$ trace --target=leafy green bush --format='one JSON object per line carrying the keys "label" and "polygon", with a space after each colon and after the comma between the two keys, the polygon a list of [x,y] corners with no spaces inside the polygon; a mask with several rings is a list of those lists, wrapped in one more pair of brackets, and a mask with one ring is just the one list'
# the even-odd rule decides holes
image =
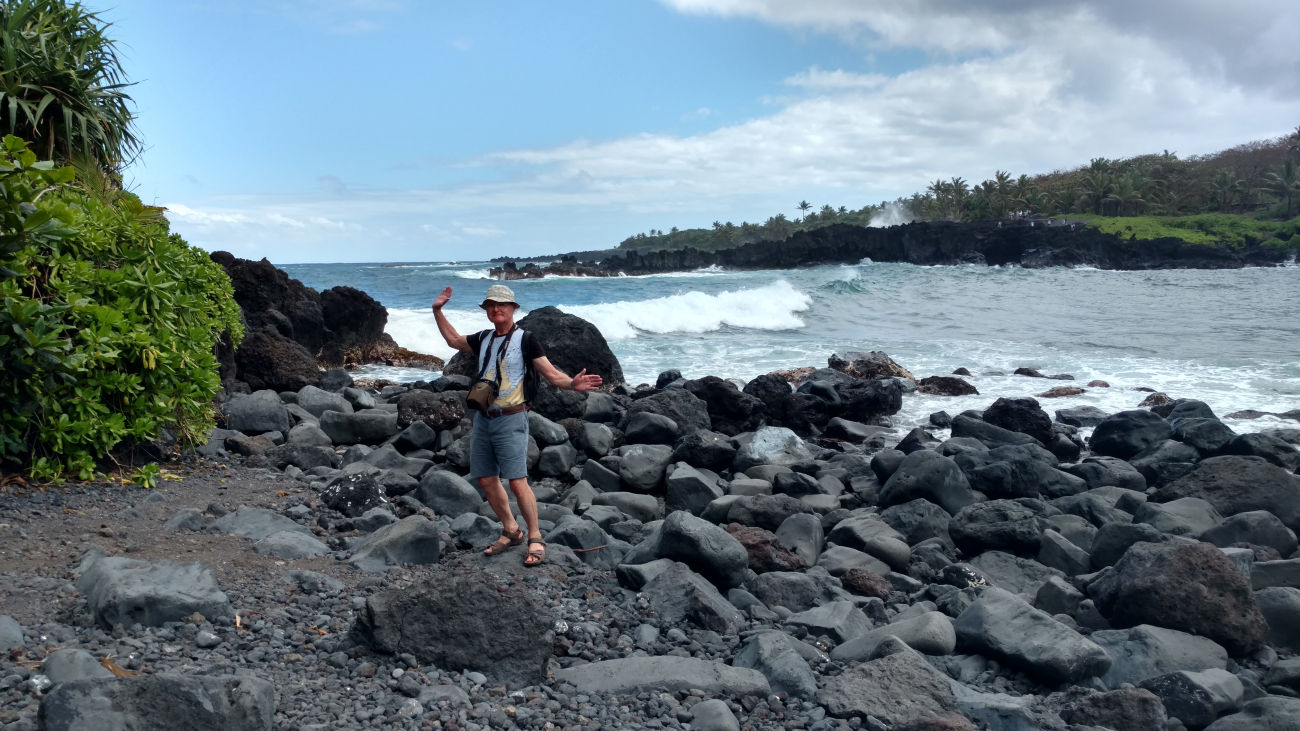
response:
{"label": "leafy green bush", "polygon": [[1271,246],[1289,247],[1289,241],[1294,238],[1300,218],[1279,222],[1228,214],[1200,214],[1174,217],[1130,217],[1078,216],[1089,225],[1103,232],[1136,239],[1176,238],[1192,243],[1233,247],[1241,247],[1253,242]]}
{"label": "leafy green bush", "polygon": [[86,480],[123,450],[158,438],[168,429],[187,442],[203,438],[214,423],[212,399],[220,385],[213,344],[225,333],[237,344],[244,334],[230,281],[220,266],[170,231],[160,209],[144,206],[135,195],[119,192],[91,195],[75,184],[71,170],[38,161],[22,140],[6,135],[0,154],[0,373],[0,466],[28,470],[35,478],[50,479],[69,474]]}

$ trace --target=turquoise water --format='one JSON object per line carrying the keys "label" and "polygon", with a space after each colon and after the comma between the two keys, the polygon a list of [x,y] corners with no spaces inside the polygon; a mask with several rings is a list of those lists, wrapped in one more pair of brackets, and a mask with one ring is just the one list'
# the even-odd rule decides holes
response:
{"label": "turquoise water", "polygon": [[[777,369],[824,365],[832,351],[881,349],[920,378],[968,368],[981,395],[961,398],[910,396],[898,421],[920,423],[931,411],[983,408],[999,396],[1035,395],[1059,382],[986,374],[1024,367],[1074,375],[1079,386],[1097,378],[1112,385],[1080,396],[1043,402],[1049,410],[1088,403],[1112,412],[1135,407],[1147,394],[1132,389],[1145,387],[1207,402],[1220,415],[1243,409],[1280,412],[1300,408],[1300,267],[1123,272],[1056,268],[924,267],[866,262],[795,270],[734,272],[715,270],[641,277],[559,278],[510,282],[524,308],[554,305],[596,324],[619,358],[629,383],[653,382],[659,372],[675,367],[688,377],[711,375],[744,379]],[[442,286],[454,287],[447,314],[462,333],[486,327],[477,303],[490,283],[487,262],[398,265],[317,264],[283,266],[289,275],[318,290],[345,284],[365,291],[389,308],[388,332],[403,347],[446,357],[450,353],[434,326],[429,303]],[[1266,419],[1231,424],[1241,432],[1297,424],[1293,421]],[[429,377],[428,373],[372,369],[369,374],[404,380]]]}

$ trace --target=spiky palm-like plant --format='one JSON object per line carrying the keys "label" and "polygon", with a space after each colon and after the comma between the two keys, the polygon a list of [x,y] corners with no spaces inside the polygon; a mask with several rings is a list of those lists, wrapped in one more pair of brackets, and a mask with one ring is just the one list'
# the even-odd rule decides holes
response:
{"label": "spiky palm-like plant", "polygon": [[128,86],[112,41],[107,35],[110,25],[75,2],[69,5],[61,0],[5,0],[0,3],[0,133],[11,134],[30,141],[39,156],[65,162],[85,157],[107,170],[118,171],[140,151],[140,141],[133,126],[132,99],[124,92]]}

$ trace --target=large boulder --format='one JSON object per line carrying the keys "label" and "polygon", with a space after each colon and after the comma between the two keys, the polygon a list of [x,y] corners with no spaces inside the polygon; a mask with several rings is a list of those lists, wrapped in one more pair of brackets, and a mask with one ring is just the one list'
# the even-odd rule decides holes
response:
{"label": "large boulder", "polygon": [[463,566],[434,568],[430,579],[412,586],[389,590],[368,597],[353,626],[352,637],[385,654],[409,653],[422,663],[452,670],[476,670],[501,681],[534,684],[542,681],[552,649],[553,627],[546,599],[516,582],[503,583],[478,568]]}
{"label": "large boulder", "polygon": [[733,436],[740,433],[755,430],[762,421],[765,404],[761,399],[743,392],[733,382],[713,376],[706,377],[685,382],[684,387],[698,398],[705,402],[711,421],[713,430],[724,435]]}
{"label": "large boulder", "polygon": [[335,348],[342,351],[354,350],[362,353],[381,342],[389,315],[383,305],[364,292],[348,286],[337,286],[321,292],[319,296],[323,323],[332,336]]}
{"label": "large boulder", "polygon": [[1115,627],[1130,627],[1140,624],[1151,624],[1201,635],[1219,643],[1235,656],[1250,653],[1263,645],[1268,628],[1246,577],[1217,547],[1204,542],[1173,541],[1164,543],[1137,543],[1131,546],[1113,567],[1088,586],[1088,593]]}
{"label": "large boulder", "polygon": [[1225,517],[1248,511],[1265,510],[1274,515],[1293,531],[1300,532],[1300,478],[1258,456],[1232,456],[1211,457],[1197,464],[1193,470],[1157,490],[1152,499],[1163,502],[1186,497],[1198,497],[1207,501]]}
{"label": "large boulder", "polygon": [[233,608],[211,571],[197,562],[182,564],[167,561],[153,562],[92,554],[79,566],[76,586],[85,596],[92,617],[102,627],[110,629],[115,625],[161,626],[168,622],[176,622],[197,612],[210,619],[226,619],[234,614]]}
{"label": "large boulder", "polygon": [[1128,459],[1145,449],[1172,437],[1172,430],[1169,422],[1157,414],[1144,409],[1138,409],[1116,413],[1105,419],[1095,427],[1089,444],[1093,452],[1101,455]]}
{"label": "large boulder", "polygon": [[39,711],[40,728],[50,731],[72,731],[78,729],[221,729],[225,731],[261,731],[272,728],[276,707],[274,686],[270,681],[247,674],[214,676],[161,674],[124,677],[86,678],[59,683],[42,699]]}
{"label": "large boulder", "polygon": [[917,380],[910,372],[898,364],[884,352],[878,351],[863,352],[857,351],[847,351],[832,354],[828,359],[828,366],[858,379],[869,380],[884,378],[902,378],[914,381]]}
{"label": "large boulder", "polygon": [[652,533],[625,556],[625,563],[642,564],[661,558],[667,558],[684,563],[719,586],[727,588],[738,586],[744,581],[748,565],[748,555],[743,545],[723,528],[683,511],[674,511]]}
{"label": "large boulder", "polygon": [[258,328],[250,328],[235,354],[234,361],[237,379],[246,382],[251,390],[297,391],[305,386],[318,384],[321,377],[321,371],[312,353],[299,343],[295,342],[268,325]]}
{"label": "large boulder", "polygon": [[1008,591],[995,587],[986,587],[981,592],[978,599],[959,615],[954,624],[958,646],[980,653],[1015,666],[1049,684],[1075,682],[1104,673],[1112,662],[1104,649]]}
{"label": "large boulder", "polygon": [[983,412],[983,421],[1013,431],[1023,433],[1033,437],[1045,446],[1053,442],[1052,420],[1035,399],[1026,397],[1024,398],[999,398]]}

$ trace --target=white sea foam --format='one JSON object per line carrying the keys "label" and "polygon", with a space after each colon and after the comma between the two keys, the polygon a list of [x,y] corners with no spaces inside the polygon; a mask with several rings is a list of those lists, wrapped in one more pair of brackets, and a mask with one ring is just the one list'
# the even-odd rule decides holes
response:
{"label": "white sea foam", "polygon": [[489,269],[465,269],[455,271],[451,273],[454,277],[469,279],[492,279]]}
{"label": "white sea foam", "polygon": [[[388,321],[385,331],[402,347],[417,352],[448,359],[456,352],[447,345],[438,330],[432,311],[428,309],[414,309],[392,308],[388,310]],[[463,335],[486,329],[488,323],[481,310],[454,310],[446,308],[444,313],[455,329]],[[519,316],[525,314],[521,309]]]}
{"label": "white sea foam", "polygon": [[658,333],[703,333],[717,331],[727,327],[763,330],[786,330],[803,328],[805,322],[796,314],[809,310],[812,299],[783,279],[761,287],[709,294],[697,291],[653,299],[577,306],[560,305],[560,309],[590,322],[609,340],[636,338],[639,332]]}

